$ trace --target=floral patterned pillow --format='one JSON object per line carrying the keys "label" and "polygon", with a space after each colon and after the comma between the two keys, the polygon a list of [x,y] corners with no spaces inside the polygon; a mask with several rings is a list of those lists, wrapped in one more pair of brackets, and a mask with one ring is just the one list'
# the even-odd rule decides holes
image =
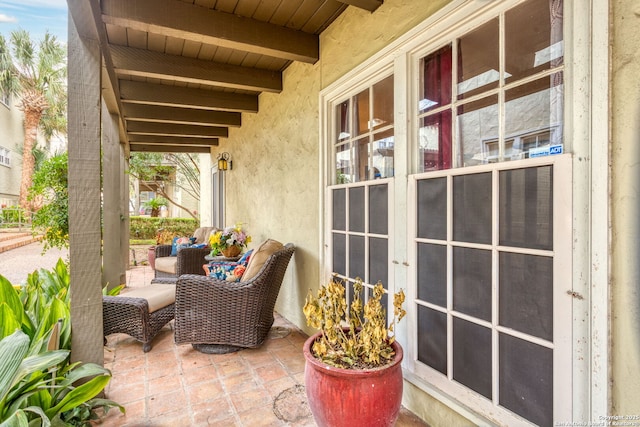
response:
{"label": "floral patterned pillow", "polygon": [[239,282],[246,269],[246,266],[251,256],[252,250],[250,250],[241,257],[241,259],[236,262],[212,262],[205,266],[208,276],[220,280],[232,282]]}

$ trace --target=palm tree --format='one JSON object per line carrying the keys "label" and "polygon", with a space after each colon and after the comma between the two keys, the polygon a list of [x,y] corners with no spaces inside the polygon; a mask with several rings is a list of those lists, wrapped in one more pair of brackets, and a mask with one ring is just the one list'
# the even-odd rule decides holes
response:
{"label": "palm tree", "polygon": [[35,159],[33,153],[39,128],[48,142],[55,133],[66,133],[66,49],[47,31],[37,47],[26,30],[15,30],[10,35],[11,49],[3,35],[0,35],[0,88],[4,93],[18,96],[20,100],[17,105],[24,113],[24,137],[19,205],[27,210],[29,206],[27,198],[35,168]]}

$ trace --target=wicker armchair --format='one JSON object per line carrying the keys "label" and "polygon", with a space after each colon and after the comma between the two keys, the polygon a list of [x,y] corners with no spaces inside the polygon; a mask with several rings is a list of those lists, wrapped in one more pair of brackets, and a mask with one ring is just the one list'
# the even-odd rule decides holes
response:
{"label": "wicker armchair", "polygon": [[183,275],[178,279],[176,288],[175,339],[176,343],[191,343],[195,349],[208,353],[224,353],[238,350],[242,348],[258,348],[264,341],[274,321],[273,313],[276,300],[290,259],[295,249],[294,245],[289,243],[268,258],[257,275],[247,281],[235,282],[221,281],[207,276]]}
{"label": "wicker armchair", "polygon": [[[185,274],[195,274],[204,275],[203,265],[207,263],[205,257],[211,252],[211,248],[208,246],[204,248],[183,248],[177,253],[176,262],[176,274],[167,273],[158,270],[154,270],[154,282],[175,282],[180,275]],[[155,247],[156,260],[161,257],[169,257],[171,253],[172,245],[160,245]]]}

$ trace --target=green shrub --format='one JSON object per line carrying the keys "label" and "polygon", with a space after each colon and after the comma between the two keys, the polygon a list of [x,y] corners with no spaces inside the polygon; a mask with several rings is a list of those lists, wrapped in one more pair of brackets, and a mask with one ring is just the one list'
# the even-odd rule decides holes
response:
{"label": "green shrub", "polygon": [[90,426],[90,421],[97,418],[96,408],[103,408],[106,413],[111,407],[118,407],[123,413],[125,408],[113,401],[96,397],[107,385],[111,377],[110,371],[96,364],[71,363],[69,359],[71,340],[69,281],[68,266],[61,259],[52,271],[40,270],[29,275],[26,286],[14,286],[0,274],[0,427],[17,426],[54,426],[59,425]]}
{"label": "green shrub", "polygon": [[177,235],[186,236],[190,236],[199,225],[197,220],[190,218],[134,217],[130,217],[130,239],[151,239],[155,240],[158,233],[164,231]]}

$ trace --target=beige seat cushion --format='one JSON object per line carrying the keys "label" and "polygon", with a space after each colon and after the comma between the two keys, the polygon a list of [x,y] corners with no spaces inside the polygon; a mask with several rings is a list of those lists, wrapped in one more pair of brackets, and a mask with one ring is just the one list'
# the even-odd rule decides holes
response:
{"label": "beige seat cushion", "polygon": [[210,234],[212,230],[217,229],[214,227],[200,227],[194,231],[193,235],[196,239],[195,244],[205,243],[209,244],[208,239]]}
{"label": "beige seat cushion", "polygon": [[119,296],[133,298],[142,298],[148,300],[149,310],[150,313],[165,307],[175,302],[175,285],[169,284],[151,284],[151,285],[139,288],[137,288],[124,292]]}
{"label": "beige seat cushion", "polygon": [[257,275],[264,264],[269,257],[270,256],[283,248],[283,244],[277,241],[270,239],[268,239],[261,244],[252,254],[245,272],[242,277],[241,281],[246,281],[250,280]]}
{"label": "beige seat cushion", "polygon": [[168,256],[166,257],[160,257],[155,259],[155,270],[166,273],[176,275],[177,256]]}

